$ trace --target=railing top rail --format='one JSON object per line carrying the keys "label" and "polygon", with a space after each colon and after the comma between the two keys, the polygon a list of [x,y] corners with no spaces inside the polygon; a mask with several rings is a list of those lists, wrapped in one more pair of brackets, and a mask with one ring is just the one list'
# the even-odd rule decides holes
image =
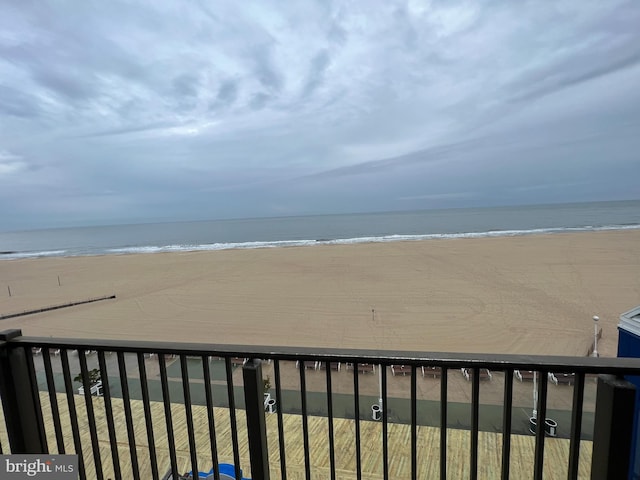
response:
{"label": "railing top rail", "polygon": [[585,373],[640,375],[640,359],[628,358],[590,357],[473,353],[434,352],[331,348],[276,346],[234,345],[127,340],[113,339],[108,340],[96,339],[37,337],[19,336],[10,340],[6,345],[17,346],[94,350],[133,352],[149,352],[163,354],[183,354],[189,356],[210,356],[256,358],[287,360],[295,360],[333,361],[390,365],[394,364],[439,366],[446,368],[487,368],[491,370],[507,370],[511,369]]}

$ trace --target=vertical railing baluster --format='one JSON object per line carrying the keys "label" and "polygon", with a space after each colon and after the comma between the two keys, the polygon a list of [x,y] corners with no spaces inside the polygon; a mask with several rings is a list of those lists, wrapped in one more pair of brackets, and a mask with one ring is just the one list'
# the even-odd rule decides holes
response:
{"label": "vertical railing baluster", "polygon": [[479,419],[479,386],[480,368],[475,367],[470,370],[473,372],[472,383],[472,393],[471,416],[471,454],[470,477],[472,480],[476,480],[478,475],[478,441]]}
{"label": "vertical railing baluster", "polygon": [[262,373],[262,359],[250,358],[244,364],[242,369],[246,415],[246,420],[252,479],[259,480],[270,480],[270,475],[264,399],[264,381]]}
{"label": "vertical railing baluster", "polygon": [[503,425],[502,468],[502,472],[501,476],[502,480],[508,480],[510,471],[510,457],[511,435],[512,416],[513,394],[513,369],[508,369],[504,373]]}
{"label": "vertical railing baluster", "polygon": [[210,357],[203,355],[202,360],[206,402],[210,444],[211,452],[211,456],[214,473],[214,480],[220,480],[219,467],[217,453],[217,447],[216,432],[214,414],[214,405],[212,393],[211,379],[209,361],[210,363]]}
{"label": "vertical railing baluster", "polygon": [[109,380],[104,351],[100,350],[98,353],[98,358],[100,373],[103,389],[103,394],[107,426],[109,435],[110,447],[115,478],[119,480],[122,476],[120,467],[118,447],[111,397]]}
{"label": "vertical railing baluster", "polygon": [[168,384],[165,354],[159,354],[158,358],[161,384],[166,427],[167,431],[167,440],[172,474],[172,478],[177,478],[179,474],[177,465],[176,452],[174,433],[174,429],[172,420],[172,416],[170,394]]}
{"label": "vertical railing baluster", "polygon": [[386,365],[382,364],[379,364],[381,379],[382,410],[382,436],[383,458],[383,476],[384,480],[389,480],[389,469],[388,440],[388,409],[387,386],[387,378]]}
{"label": "vertical railing baluster", "polygon": [[411,480],[417,480],[417,367],[412,364],[411,371],[411,388],[410,398],[411,420]]}
{"label": "vertical railing baluster", "polygon": [[[38,427],[41,432],[45,432],[44,421],[42,413],[42,407],[40,399],[38,384],[33,357],[33,352],[31,347],[24,347],[25,356],[26,360],[29,377],[29,381],[32,387],[33,395],[33,403],[37,414],[35,420],[38,424]],[[46,435],[45,433],[42,437],[42,445],[47,453],[49,451]]]}
{"label": "vertical railing baluster", "polygon": [[60,419],[60,415],[58,403],[56,385],[51,362],[49,349],[45,347],[42,351],[42,355],[46,378],[52,415],[58,452],[60,454],[65,454],[65,450],[64,439]]}
{"label": "vertical railing baluster", "polygon": [[86,476],[82,446],[79,432],[79,428],[72,383],[71,379],[68,352],[66,349],[61,349],[60,355],[68,407],[75,452],[78,456],[78,463],[79,475],[81,479],[86,479]]}
{"label": "vertical railing baluster", "polygon": [[153,428],[152,417],[149,393],[147,379],[145,360],[144,353],[138,351],[137,356],[143,406],[148,443],[152,479],[159,480],[158,466]]}
{"label": "vertical railing baluster", "polygon": [[354,398],[355,431],[356,443],[356,470],[357,480],[362,480],[361,449],[360,420],[360,410],[359,387],[358,364],[359,363],[355,362],[351,365],[353,366]]}
{"label": "vertical railing baluster", "polygon": [[79,349],[78,354],[80,370],[84,392],[84,397],[87,417],[92,447],[95,470],[97,480],[102,480],[103,478],[101,457],[94,411],[93,406],[92,394],[87,365],[86,358],[84,350]]}
{"label": "vertical railing baluster", "polygon": [[133,421],[127,374],[125,357],[123,352],[120,350],[117,354],[117,359],[122,393],[122,397],[125,416],[131,461],[132,471],[135,480],[139,480],[140,476],[135,439],[135,433]]}
{"label": "vertical railing baluster", "polygon": [[305,470],[305,476],[306,480],[311,480],[310,460],[309,437],[307,406],[305,370],[304,361],[300,361],[299,365],[300,387],[301,401],[302,417],[303,439]]}
{"label": "vertical railing baluster", "polygon": [[582,371],[575,374],[575,380],[573,396],[573,402],[570,437],[570,449],[568,475],[569,480],[577,480],[579,471],[579,460],[581,436],[581,431],[583,411],[583,403],[585,380],[585,375]]}
{"label": "vertical railing baluster", "polygon": [[276,391],[278,428],[279,438],[279,449],[281,473],[282,480],[287,480],[285,450],[284,428],[283,409],[283,399],[282,395],[279,360],[274,360],[274,378]]}
{"label": "vertical railing baluster", "polygon": [[180,362],[184,400],[185,413],[186,419],[192,471],[194,478],[198,477],[198,471],[197,455],[194,429],[192,412],[190,388],[187,361],[186,354],[180,354]]}
{"label": "vertical railing baluster", "polygon": [[330,476],[331,480],[335,480],[336,476],[335,449],[334,440],[333,409],[332,386],[331,361],[325,362],[326,378],[326,382],[328,414],[328,428],[330,471]]}
{"label": "vertical railing baluster", "polygon": [[447,411],[448,391],[447,393],[448,385],[448,372],[447,368],[443,366],[441,369],[441,381],[440,404],[440,480],[446,480],[447,474]]}
{"label": "vertical railing baluster", "polygon": [[227,384],[227,391],[229,403],[230,425],[232,438],[234,462],[235,468],[236,478],[241,478],[241,470],[238,441],[237,422],[234,387],[233,380],[233,374],[230,357],[225,357],[226,378]]}
{"label": "vertical railing baluster", "polygon": [[536,426],[536,440],[534,458],[534,480],[543,480],[544,464],[544,454],[545,428],[548,382],[548,371],[539,371],[539,393],[537,409]]}

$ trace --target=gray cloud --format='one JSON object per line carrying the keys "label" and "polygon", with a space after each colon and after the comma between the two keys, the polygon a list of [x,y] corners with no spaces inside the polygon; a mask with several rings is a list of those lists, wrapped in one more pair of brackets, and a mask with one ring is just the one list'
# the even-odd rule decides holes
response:
{"label": "gray cloud", "polygon": [[591,55],[578,61],[572,61],[576,64],[569,70],[565,69],[566,65],[555,64],[539,71],[527,78],[521,78],[513,87],[520,92],[510,99],[515,102],[527,101],[545,95],[614,73],[622,70],[640,65],[640,53],[635,46],[633,50],[622,54],[616,52],[614,58],[606,58],[599,64],[592,63],[593,56]]}
{"label": "gray cloud", "polygon": [[37,117],[40,112],[39,104],[37,100],[29,95],[15,88],[0,85],[0,112],[4,115],[9,115],[19,117]]}
{"label": "gray cloud", "polygon": [[158,220],[428,208],[639,198],[634,180],[640,177],[638,126],[640,122],[640,32],[640,4],[631,0],[605,2],[566,0],[552,4],[501,2],[408,2],[379,0],[365,5],[329,1],[286,5],[269,1],[256,4],[152,2],[79,3],[4,2],[0,12],[0,228],[138,220]]}
{"label": "gray cloud", "polygon": [[198,93],[198,79],[194,75],[190,74],[181,74],[174,78],[172,82],[173,89],[175,94],[179,96],[190,97],[197,97]]}
{"label": "gray cloud", "polygon": [[219,86],[218,92],[216,96],[216,100],[222,104],[228,105],[232,104],[237,99],[238,95],[238,84],[234,81],[230,80],[226,80]]}
{"label": "gray cloud", "polygon": [[302,96],[306,97],[310,95],[324,82],[326,71],[330,63],[330,58],[327,50],[323,49],[314,56],[311,61],[308,77],[302,91]]}
{"label": "gray cloud", "polygon": [[271,97],[264,93],[256,93],[251,99],[249,104],[252,110],[260,110],[264,108]]}

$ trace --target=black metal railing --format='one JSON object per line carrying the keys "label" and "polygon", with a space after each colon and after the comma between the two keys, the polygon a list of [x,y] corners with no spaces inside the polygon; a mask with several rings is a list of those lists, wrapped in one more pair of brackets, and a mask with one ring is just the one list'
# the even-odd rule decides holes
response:
{"label": "black metal railing", "polygon": [[[438,477],[459,476],[459,459],[448,458],[448,435],[459,428],[469,431],[465,475],[475,480],[482,470],[480,433],[487,430],[501,432],[500,478],[508,479],[514,466],[511,458],[513,435],[535,433],[531,472],[536,480],[545,477],[545,441],[548,436],[566,437],[570,446],[566,465],[556,465],[562,477],[579,478],[581,442],[593,441],[591,469],[592,478],[624,478],[629,464],[631,428],[635,406],[632,385],[620,380],[623,375],[640,375],[640,360],[607,358],[493,355],[216,345],[108,340],[59,339],[21,336],[19,329],[0,333],[0,387],[7,434],[0,433],[0,448],[3,453],[77,453],[80,478],[182,478],[179,473],[203,471],[218,480],[226,474],[238,478],[268,479],[272,471],[284,478],[295,468],[309,480],[319,468],[324,468],[332,479],[347,475],[363,479],[363,434],[364,421],[380,423],[381,466],[375,476],[367,470],[366,477],[391,478],[390,464],[395,464],[400,445],[408,457],[406,478],[417,479],[426,459],[437,464]],[[335,425],[340,417],[350,420],[349,440],[355,447],[354,461],[348,465],[338,464],[338,440]],[[321,467],[312,462],[313,445],[318,442],[309,422],[318,415],[327,419],[326,460]],[[536,372],[537,398],[535,417],[514,393],[518,380],[532,376],[527,372]],[[432,458],[421,451],[419,431],[429,424],[437,429],[439,454]],[[293,443],[302,449],[300,466],[291,462],[291,428],[286,425],[294,414],[301,424]],[[549,409],[550,380],[563,386],[554,386],[552,394],[571,398],[568,409]],[[470,402],[452,402],[451,385],[457,390],[470,386]],[[408,442],[393,437],[398,423],[408,426]],[[274,388],[267,392],[263,369],[265,365],[274,376]],[[491,384],[498,402],[483,403],[481,397]],[[548,412],[566,419],[561,427],[547,421]],[[597,400],[594,383],[586,380],[599,374]],[[461,369],[465,376],[453,377]]]}

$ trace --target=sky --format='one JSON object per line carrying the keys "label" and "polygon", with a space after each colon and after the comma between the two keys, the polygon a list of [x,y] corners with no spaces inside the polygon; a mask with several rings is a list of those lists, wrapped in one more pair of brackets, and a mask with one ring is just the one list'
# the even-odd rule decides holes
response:
{"label": "sky", "polygon": [[0,3],[0,230],[140,222],[253,217],[637,199],[640,192],[640,1],[459,1],[223,1],[66,1],[6,0]]}

